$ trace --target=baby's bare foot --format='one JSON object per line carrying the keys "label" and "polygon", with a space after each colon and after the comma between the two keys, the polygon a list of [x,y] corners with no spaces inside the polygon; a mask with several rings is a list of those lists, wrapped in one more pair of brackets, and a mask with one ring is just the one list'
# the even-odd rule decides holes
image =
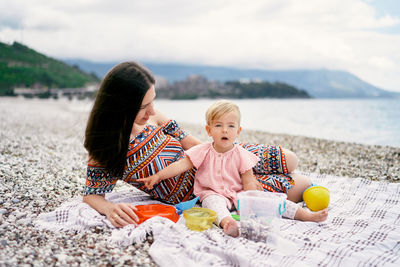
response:
{"label": "baby's bare foot", "polygon": [[232,219],[233,220],[226,221],[223,227],[224,233],[228,235],[233,237],[237,237],[239,235],[239,231],[237,223]]}
{"label": "baby's bare foot", "polygon": [[316,212],[312,212],[307,210],[300,207],[297,211],[294,218],[295,219],[299,220],[304,221],[321,222],[326,220],[328,216],[328,208]]}
{"label": "baby's bare foot", "polygon": [[328,210],[327,208],[322,210],[312,213],[311,212],[310,221],[318,222],[321,222],[326,220],[328,216]]}

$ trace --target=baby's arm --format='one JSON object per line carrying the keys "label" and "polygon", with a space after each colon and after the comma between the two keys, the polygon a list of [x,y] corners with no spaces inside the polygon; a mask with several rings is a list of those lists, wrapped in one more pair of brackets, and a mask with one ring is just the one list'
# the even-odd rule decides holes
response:
{"label": "baby's arm", "polygon": [[152,189],[154,185],[154,184],[158,183],[162,180],[170,178],[182,173],[192,168],[193,166],[192,162],[190,161],[189,156],[185,158],[181,159],[178,161],[171,164],[154,175],[144,178],[137,179],[138,182],[143,182],[148,189]]}
{"label": "baby's arm", "polygon": [[258,190],[262,191],[263,190],[260,184],[256,179],[253,174],[253,173],[252,169],[250,169],[248,170],[242,174],[241,175],[243,186],[244,191],[251,190]]}

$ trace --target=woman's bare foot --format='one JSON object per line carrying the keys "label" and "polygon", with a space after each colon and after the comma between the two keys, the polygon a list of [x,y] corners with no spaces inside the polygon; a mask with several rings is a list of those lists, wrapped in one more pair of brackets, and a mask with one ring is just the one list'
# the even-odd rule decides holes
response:
{"label": "woman's bare foot", "polygon": [[321,222],[326,220],[328,216],[328,210],[327,208],[316,212],[311,212],[304,209],[300,207],[297,211],[294,218],[295,219],[299,220],[304,221]]}
{"label": "woman's bare foot", "polygon": [[237,224],[235,220],[231,217],[226,217],[221,220],[220,225],[223,229],[225,234],[226,234],[233,237],[238,237],[239,233],[239,229]]}

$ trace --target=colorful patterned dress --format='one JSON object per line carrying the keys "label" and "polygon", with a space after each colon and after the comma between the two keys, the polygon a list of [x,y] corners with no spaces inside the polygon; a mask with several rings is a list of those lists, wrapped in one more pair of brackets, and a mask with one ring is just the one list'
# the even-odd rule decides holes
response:
{"label": "colorful patterned dress", "polygon": [[[156,173],[170,164],[184,157],[185,153],[179,141],[185,137],[186,133],[179,128],[175,121],[171,120],[162,127],[147,125],[142,132],[130,141],[127,156],[124,174],[120,179],[147,193],[156,199],[169,203],[174,204],[194,198],[193,192],[194,178],[196,169],[194,168],[174,177],[164,180],[157,184],[150,190],[143,185],[135,180],[147,177]],[[266,191],[279,192],[286,192],[294,183],[293,179],[288,175],[285,157],[280,147],[276,146],[254,145],[242,143],[241,146],[258,156],[260,160],[257,165],[253,168],[255,176],[259,180]],[[92,164],[88,164],[86,181],[83,193],[84,195],[97,194],[104,194],[112,191],[116,183],[119,179],[111,175],[104,167]]]}

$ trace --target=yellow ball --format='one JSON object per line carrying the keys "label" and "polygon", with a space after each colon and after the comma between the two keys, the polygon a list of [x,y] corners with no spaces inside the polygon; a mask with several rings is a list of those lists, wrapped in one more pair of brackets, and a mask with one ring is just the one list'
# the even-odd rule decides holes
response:
{"label": "yellow ball", "polygon": [[308,188],[303,192],[303,199],[309,209],[313,211],[318,211],[327,208],[329,204],[330,198],[329,190],[326,188],[322,186],[312,186]]}

